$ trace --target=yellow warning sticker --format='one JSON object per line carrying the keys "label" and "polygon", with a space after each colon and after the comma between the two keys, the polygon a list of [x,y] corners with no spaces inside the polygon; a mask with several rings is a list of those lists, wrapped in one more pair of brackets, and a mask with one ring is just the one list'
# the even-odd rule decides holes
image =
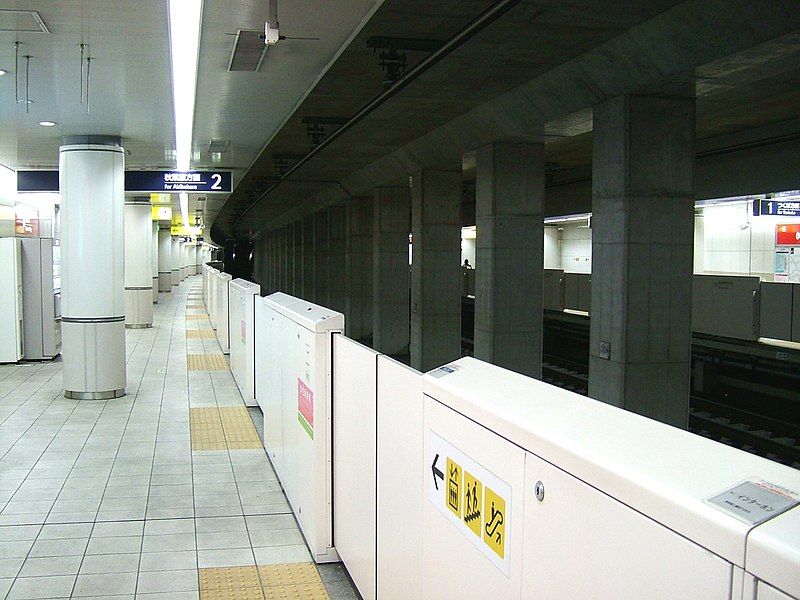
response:
{"label": "yellow warning sticker", "polygon": [[483,539],[487,546],[493,551],[502,559],[505,553],[505,518],[506,511],[505,504],[505,500],[491,489],[486,486],[485,491],[484,507],[485,521],[483,535]]}
{"label": "yellow warning sticker", "polygon": [[478,479],[468,472],[464,470],[464,498],[463,521],[474,534],[479,537],[481,536],[481,511],[483,495],[483,485]]}
{"label": "yellow warning sticker", "polygon": [[[429,480],[428,497],[433,506],[465,536],[465,543],[470,543],[501,571],[506,577],[510,577],[510,561],[512,530],[511,516],[512,510],[512,489],[510,485],[487,468],[434,432],[429,430],[427,471]],[[484,456],[485,461],[495,460],[490,456]]]}
{"label": "yellow warning sticker", "polygon": [[462,478],[462,470],[460,466],[448,457],[446,464],[447,481],[446,500],[447,506],[457,518],[461,519],[461,500]]}

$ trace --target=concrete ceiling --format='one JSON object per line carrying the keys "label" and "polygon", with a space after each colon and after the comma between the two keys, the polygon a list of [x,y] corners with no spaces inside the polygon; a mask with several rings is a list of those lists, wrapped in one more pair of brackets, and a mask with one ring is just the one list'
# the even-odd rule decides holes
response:
{"label": "concrete ceiling", "polygon": [[215,221],[212,234],[219,240],[228,237],[252,237],[264,228],[274,228],[352,194],[369,193],[370,185],[386,184],[436,160],[458,168],[460,153],[492,139],[542,139],[540,126],[547,132],[548,160],[572,167],[591,161],[591,105],[609,95],[645,91],[669,83],[696,87],[698,95],[698,136],[711,136],[794,117],[800,107],[797,90],[798,46],[795,36],[800,23],[800,7],[794,2],[777,0],[757,5],[746,2],[640,2],[604,1],[575,3],[524,1],[310,159],[306,164],[265,195],[278,173],[271,158],[274,153],[305,154],[310,148],[301,119],[306,115],[351,116],[380,92],[380,72],[365,39],[372,34],[446,39],[491,3],[467,2],[420,3],[409,0],[387,0],[259,156]]}
{"label": "concrete ceiling", "polygon": [[[267,0],[206,0],[203,9],[196,106],[194,121],[194,168],[232,168],[236,185],[264,146],[281,127],[349,39],[380,4],[383,0],[338,0],[334,2],[320,2],[316,0],[281,0],[278,5],[281,34],[291,38],[320,38],[316,40],[286,39],[269,48],[259,72],[231,72],[227,69],[237,30],[263,30],[266,19]],[[205,220],[210,223],[227,196],[209,195],[205,210]],[[229,141],[228,149],[216,162],[208,151],[211,140]]]}
{"label": "concrete ceiling", "polygon": [[[79,0],[0,0],[0,23],[28,28],[29,18],[10,14],[9,10],[37,10],[50,32],[0,31],[0,68],[9,72],[0,78],[0,163],[11,168],[54,168],[58,163],[58,147],[62,136],[74,134],[104,134],[122,136],[126,152],[126,162],[129,167],[174,167],[174,133],[170,78],[167,9],[165,0]],[[25,61],[21,57],[19,79],[21,102],[15,103],[14,41],[20,41],[20,56],[31,55],[29,92],[32,102],[27,113],[25,102]],[[89,113],[81,103],[80,43],[87,44],[87,54],[94,59],[91,63]],[[42,120],[56,121],[56,127],[47,128],[37,125]]]}

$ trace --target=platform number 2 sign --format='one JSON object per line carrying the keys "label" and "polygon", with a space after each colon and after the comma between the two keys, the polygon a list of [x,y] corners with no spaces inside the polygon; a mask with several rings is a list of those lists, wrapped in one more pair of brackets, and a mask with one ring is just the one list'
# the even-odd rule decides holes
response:
{"label": "platform number 2 sign", "polygon": [[429,453],[430,476],[429,501],[450,521],[499,569],[509,577],[509,561],[508,552],[510,531],[511,488],[508,484],[438,435],[431,431],[429,441]]}

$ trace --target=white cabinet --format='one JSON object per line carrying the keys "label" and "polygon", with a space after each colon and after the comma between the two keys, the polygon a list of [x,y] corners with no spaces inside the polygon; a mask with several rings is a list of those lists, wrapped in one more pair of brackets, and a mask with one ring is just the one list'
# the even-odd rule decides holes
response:
{"label": "white cabinet", "polygon": [[50,359],[59,354],[61,349],[60,290],[57,286],[60,278],[57,273],[58,264],[55,259],[59,249],[52,238],[21,238],[24,317],[24,359],[29,360],[37,360]]}
{"label": "white cabinet", "polygon": [[0,363],[18,362],[23,356],[23,299],[22,276],[22,255],[20,238],[0,238]]}

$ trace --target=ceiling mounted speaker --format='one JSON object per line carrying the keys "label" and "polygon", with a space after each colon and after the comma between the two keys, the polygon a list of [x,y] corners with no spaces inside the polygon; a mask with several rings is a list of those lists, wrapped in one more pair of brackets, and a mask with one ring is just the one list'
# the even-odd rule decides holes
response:
{"label": "ceiling mounted speaker", "polygon": [[235,35],[235,39],[233,49],[229,60],[228,71],[241,71],[258,72],[260,68],[269,46],[265,45],[262,32],[257,30],[249,30],[239,29]]}

